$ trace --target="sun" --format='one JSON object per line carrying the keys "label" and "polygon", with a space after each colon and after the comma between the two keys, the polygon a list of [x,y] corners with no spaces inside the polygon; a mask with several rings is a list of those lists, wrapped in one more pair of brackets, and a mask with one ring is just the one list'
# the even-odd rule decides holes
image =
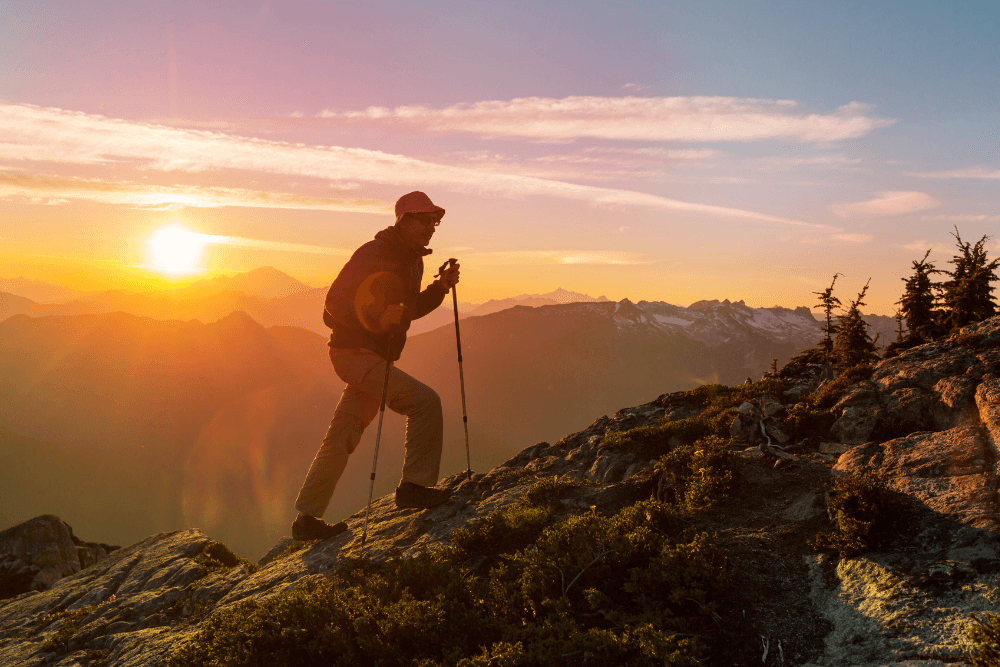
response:
{"label": "sun", "polygon": [[201,259],[205,243],[201,234],[194,233],[179,226],[175,225],[170,227],[157,230],[147,241],[152,269],[162,273],[174,275],[197,273],[203,271],[198,265]]}

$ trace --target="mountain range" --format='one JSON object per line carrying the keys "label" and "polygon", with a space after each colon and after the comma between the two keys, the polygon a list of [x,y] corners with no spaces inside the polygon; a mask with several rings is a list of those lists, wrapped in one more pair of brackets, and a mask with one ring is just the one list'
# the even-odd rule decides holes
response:
{"label": "mountain range", "polygon": [[[7,495],[0,516],[7,524],[45,511],[61,515],[104,542],[126,542],[148,533],[198,523],[251,555],[267,547],[290,521],[291,503],[325,430],[344,385],[329,366],[325,336],[296,325],[273,308],[269,326],[242,310],[213,319],[170,319],[168,306],[214,308],[218,314],[242,302],[262,307],[294,302],[315,313],[317,290],[285,283],[298,292],[268,300],[228,290],[234,283],[219,282],[217,294],[201,288],[191,299],[165,295],[159,303],[141,295],[119,295],[156,316],[117,312],[95,314],[15,315],[0,322],[0,453],[6,463],[0,484]],[[741,301],[704,302],[689,309],[660,302],[590,301],[514,308],[462,318],[462,337],[473,470],[487,469],[524,447],[583,427],[590,418],[661,394],[710,382],[739,383],[819,342],[819,325],[806,308],[751,308]],[[443,326],[411,336],[398,366],[438,391],[445,405],[446,433],[442,475],[467,468],[451,303],[439,308]],[[369,428],[326,515],[332,519],[353,510],[365,496],[375,429]],[[397,482],[405,422],[391,413],[385,419],[377,491],[390,492]],[[21,308],[31,303],[9,295],[2,303]]]}
{"label": "mountain range", "polygon": [[[31,316],[99,314],[119,311],[157,319],[198,320],[204,322],[213,322],[237,311],[243,311],[265,326],[298,326],[327,337],[329,330],[322,320],[322,309],[328,287],[313,288],[272,267],[262,267],[230,277],[222,276],[195,282],[183,288],[145,293],[112,290],[100,292],[81,292],[60,286],[21,278],[0,280],[0,320],[20,313]],[[458,302],[459,319],[490,314],[518,306],[537,307],[570,303],[608,302],[607,296],[595,297],[559,288],[544,294],[524,294],[503,299],[492,299],[482,304]],[[410,335],[424,333],[455,322],[452,299],[446,299],[438,309],[411,324]],[[881,347],[896,338],[896,325],[893,317],[865,314],[872,337],[881,334]],[[687,310],[700,310],[719,304],[720,300],[702,300],[689,305]]]}

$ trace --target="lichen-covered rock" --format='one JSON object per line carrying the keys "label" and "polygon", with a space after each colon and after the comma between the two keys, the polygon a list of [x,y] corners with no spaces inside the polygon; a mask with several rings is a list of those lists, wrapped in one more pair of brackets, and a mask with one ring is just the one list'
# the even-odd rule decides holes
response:
{"label": "lichen-covered rock", "polygon": [[995,488],[991,457],[987,456],[987,440],[984,428],[965,426],[942,432],[921,432],[879,444],[871,443],[852,448],[841,456],[834,468],[838,472],[857,475],[874,472],[886,477],[891,487],[920,501],[935,512],[953,517],[962,523],[979,528],[995,528],[997,519]]}

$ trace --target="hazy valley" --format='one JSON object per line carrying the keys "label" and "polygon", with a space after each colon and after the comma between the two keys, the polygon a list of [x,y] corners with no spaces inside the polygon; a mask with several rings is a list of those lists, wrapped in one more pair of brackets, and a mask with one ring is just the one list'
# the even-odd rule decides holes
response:
{"label": "hazy valley", "polygon": [[[2,474],[4,525],[45,512],[57,514],[99,541],[128,543],[155,532],[197,525],[249,555],[259,555],[289,528],[292,499],[324,433],[343,386],[329,365],[325,337],[302,326],[299,318],[321,309],[325,290],[312,289],[273,270],[261,270],[155,299],[140,295],[105,295],[64,304],[30,304],[21,297],[6,297],[0,331],[0,442],[8,464]],[[776,357],[779,365],[820,338],[819,326],[807,309],[753,309],[740,302],[701,302],[688,308],[657,302],[613,302],[564,291],[530,296],[470,308],[462,326],[473,469],[486,471],[529,444],[557,439],[602,415],[675,391],[711,382],[735,384],[761,375]],[[448,300],[426,319],[439,318],[440,327],[411,336],[399,366],[439,391],[445,405],[446,437],[442,476],[466,468],[452,307]],[[369,429],[327,513],[331,520],[353,512],[366,496],[374,429]],[[396,486],[405,420],[391,413],[387,419],[376,491],[383,494]],[[76,312],[87,307],[117,309],[101,315]]]}

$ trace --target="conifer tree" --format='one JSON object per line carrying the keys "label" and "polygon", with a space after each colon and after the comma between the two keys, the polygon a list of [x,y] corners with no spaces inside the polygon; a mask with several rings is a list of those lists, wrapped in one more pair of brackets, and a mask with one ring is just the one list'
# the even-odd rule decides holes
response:
{"label": "conifer tree", "polygon": [[897,338],[895,343],[902,343],[904,339],[904,334],[903,325],[904,317],[901,311],[897,309],[894,319],[895,319],[897,326]]}
{"label": "conifer tree", "polygon": [[987,261],[985,245],[990,237],[985,234],[975,245],[962,241],[956,226],[954,234],[959,251],[950,262],[954,266],[953,270],[943,272],[951,278],[941,285],[942,302],[945,307],[944,325],[952,332],[970,323],[981,321],[997,314],[997,306],[992,295],[993,289],[990,283],[998,281],[996,271],[1000,264],[1000,259]]}
{"label": "conifer tree", "polygon": [[914,261],[912,265],[913,273],[909,278],[904,278],[905,288],[904,294],[898,302],[902,314],[906,319],[908,331],[907,342],[912,346],[931,340],[936,337],[940,313],[935,311],[936,299],[934,292],[936,287],[931,281],[931,274],[941,273],[927,258],[932,250],[928,249],[921,261]]}
{"label": "conifer tree", "polygon": [[819,347],[824,352],[825,361],[830,362],[833,356],[834,338],[841,327],[833,321],[834,319],[832,314],[834,309],[841,306],[839,298],[833,296],[833,291],[836,280],[836,278],[843,274],[835,273],[830,286],[825,290],[821,292],[814,292],[814,294],[820,297],[820,303],[815,306],[824,309],[825,319],[825,325],[821,328],[825,335],[824,340],[820,342]]}
{"label": "conifer tree", "polygon": [[870,278],[855,300],[851,302],[847,312],[839,317],[840,325],[834,344],[834,348],[836,355],[836,366],[841,370],[860,365],[874,363],[878,358],[878,351],[867,330],[869,326],[864,320],[859,309],[864,305],[863,299],[869,286]]}

